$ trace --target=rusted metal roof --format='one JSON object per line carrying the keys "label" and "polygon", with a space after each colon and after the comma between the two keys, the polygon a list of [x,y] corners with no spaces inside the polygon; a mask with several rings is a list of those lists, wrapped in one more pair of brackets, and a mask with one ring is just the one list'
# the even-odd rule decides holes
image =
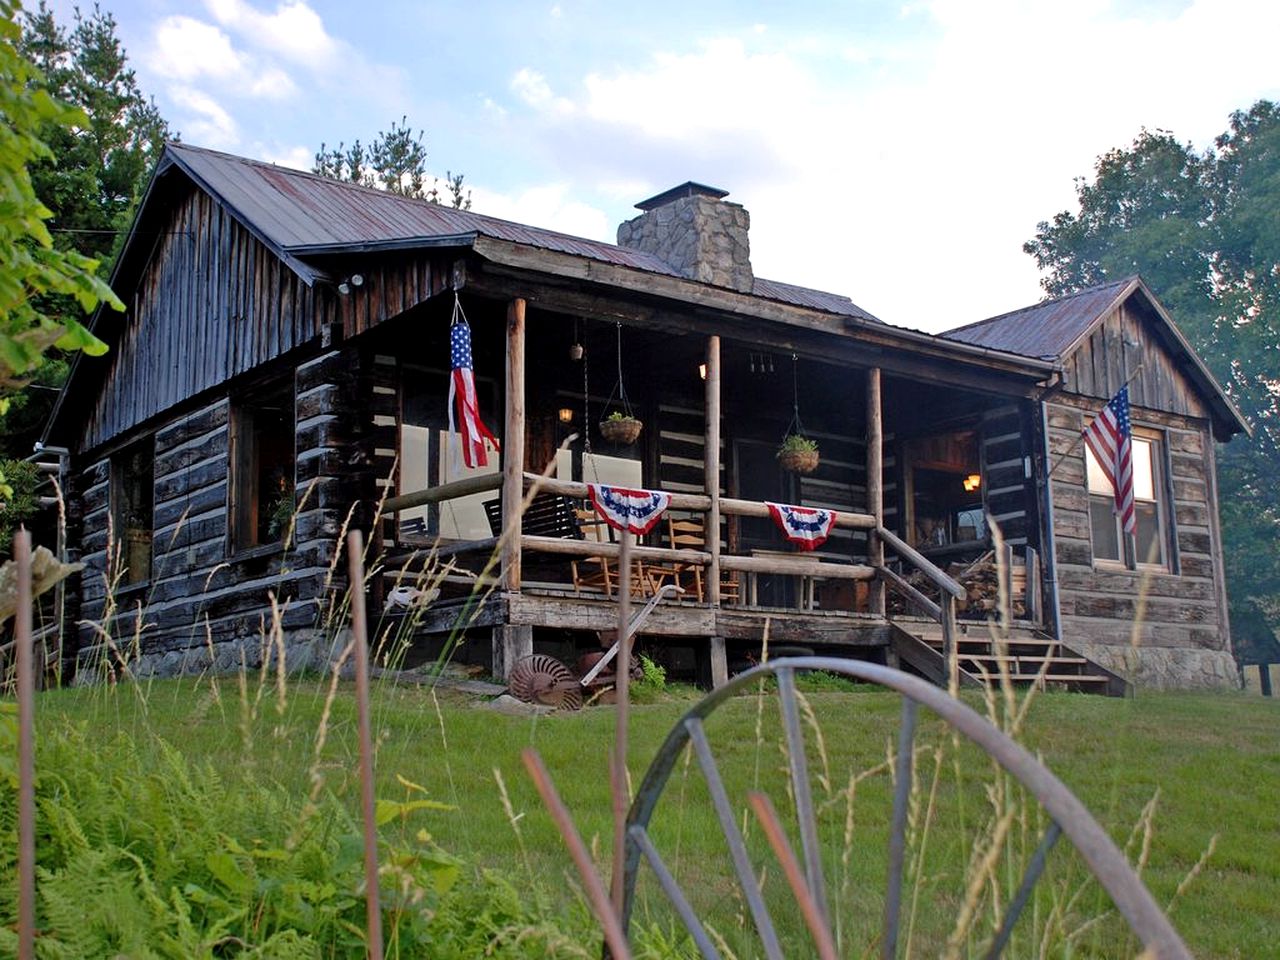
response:
{"label": "rusted metal roof", "polygon": [[[680,275],[653,254],[501,219],[215,151],[178,144],[167,145],[168,157],[226,204],[270,245],[292,260],[312,255],[447,244],[465,246],[477,235],[668,276]],[[756,278],[753,291],[756,296],[844,316],[880,322],[844,296]]]}
{"label": "rusted metal roof", "polygon": [[943,338],[1036,358],[1054,360],[1062,358],[1090,327],[1109,312],[1138,282],[1138,277],[1128,277],[1121,280],[1085,289],[1076,293],[1040,303],[942,333]]}

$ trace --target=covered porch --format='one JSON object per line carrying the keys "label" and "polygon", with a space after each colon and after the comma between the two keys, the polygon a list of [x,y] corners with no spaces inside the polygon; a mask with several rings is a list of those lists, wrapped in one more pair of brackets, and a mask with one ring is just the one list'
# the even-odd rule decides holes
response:
{"label": "covered porch", "polygon": [[[890,621],[896,613],[927,618],[950,646],[965,589],[943,570],[950,557],[972,557],[989,548],[982,421],[1011,403],[1009,375],[943,369],[935,362],[860,342],[834,325],[784,330],[759,320],[720,334],[702,310],[673,313],[637,310],[625,319],[549,309],[549,297],[461,298],[472,327],[476,382],[482,414],[503,443],[484,467],[466,468],[448,448],[445,400],[448,370],[434,359],[447,357],[448,316],[444,296],[371,332],[370,350],[395,364],[386,380],[381,453],[393,452],[397,468],[383,505],[381,532],[389,559],[383,586],[417,583],[431,592],[434,603],[415,622],[421,636],[453,634],[460,628],[493,631],[493,670],[499,674],[539,643],[576,634],[580,643],[616,628],[623,550],[630,554],[628,598],[639,602],[669,582],[686,592],[655,610],[641,633],[654,643],[693,648],[700,676],[718,684],[769,635],[770,644],[892,660]],[[668,512],[648,534],[628,544],[590,510],[588,482],[669,493]],[[774,526],[766,501],[836,511],[834,530],[817,550],[796,550]],[[795,427],[797,408],[805,435],[819,444],[820,465],[808,475],[786,472],[775,457],[780,440]],[[623,408],[645,424],[633,442],[604,439],[599,423]],[[1033,553],[1035,507],[1018,487],[1022,554]],[[412,358],[396,345],[411,328],[417,348]]]}

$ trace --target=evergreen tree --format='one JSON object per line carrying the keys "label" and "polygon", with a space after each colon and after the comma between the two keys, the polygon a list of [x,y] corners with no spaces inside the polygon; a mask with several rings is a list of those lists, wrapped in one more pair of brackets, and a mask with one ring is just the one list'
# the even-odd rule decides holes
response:
{"label": "evergreen tree", "polygon": [[[349,148],[341,141],[336,148],[329,149],[323,142],[315,157],[313,172],[331,178],[383,189],[394,194],[442,202],[439,180],[435,178],[427,185],[427,153],[421,129],[415,134],[403,116],[398,124],[393,121],[389,131],[380,132],[367,149],[358,139]],[[445,188],[451,207],[467,210],[471,208],[470,192],[463,188],[464,175],[446,173]]]}

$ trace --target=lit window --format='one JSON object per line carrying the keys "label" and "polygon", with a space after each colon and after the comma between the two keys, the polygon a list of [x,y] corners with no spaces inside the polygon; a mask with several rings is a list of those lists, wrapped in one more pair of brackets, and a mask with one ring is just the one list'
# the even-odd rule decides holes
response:
{"label": "lit window", "polygon": [[[1158,464],[1158,441],[1153,438],[1134,436],[1132,442],[1136,523],[1136,561],[1140,564],[1166,565],[1166,555]],[[1094,558],[1103,560],[1124,561],[1121,520],[1114,512],[1114,490],[1090,448],[1086,447],[1086,464]]]}

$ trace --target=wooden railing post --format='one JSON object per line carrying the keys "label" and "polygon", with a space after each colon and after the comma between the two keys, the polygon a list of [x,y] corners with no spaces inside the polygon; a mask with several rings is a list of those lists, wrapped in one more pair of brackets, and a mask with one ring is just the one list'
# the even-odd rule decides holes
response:
{"label": "wooden railing post", "polygon": [[[866,470],[867,512],[874,517],[877,530],[868,531],[868,565],[877,568],[884,567],[884,544],[876,531],[883,526],[883,430],[881,396],[881,372],[879,368],[870,368],[867,372],[866,423]],[[883,617],[886,612],[884,579],[878,577],[869,584],[869,607],[872,614]]]}
{"label": "wooden railing post", "polygon": [[959,680],[956,619],[955,612],[955,598],[944,590],[941,595],[941,622],[943,641],[943,652],[948,678],[948,691],[953,697],[958,694]]}
{"label": "wooden railing post", "polygon": [[506,399],[502,457],[503,467],[502,501],[504,528],[501,556],[502,583],[505,592],[518,593],[521,587],[521,542],[520,533],[523,486],[525,422],[525,319],[526,305],[523,299],[516,298],[509,303],[507,315]]}
{"label": "wooden railing post", "polygon": [[1028,544],[1025,551],[1025,606],[1027,619],[1033,623],[1040,624],[1042,620],[1042,608],[1041,573],[1038,552]]}
{"label": "wooden railing post", "polygon": [[711,557],[708,567],[706,594],[713,608],[720,605],[721,570],[720,565],[720,423],[721,418],[720,337],[713,335],[708,338],[706,360],[704,460],[704,488],[710,502],[704,526],[705,545]]}

